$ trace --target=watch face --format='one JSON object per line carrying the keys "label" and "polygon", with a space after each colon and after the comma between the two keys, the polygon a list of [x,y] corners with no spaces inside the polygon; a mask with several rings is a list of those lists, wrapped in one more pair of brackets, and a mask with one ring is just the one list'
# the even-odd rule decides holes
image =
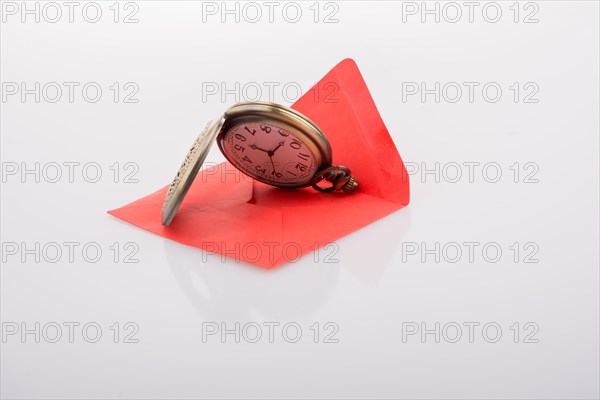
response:
{"label": "watch face", "polygon": [[233,126],[225,133],[222,143],[222,149],[229,161],[246,174],[260,181],[277,186],[292,187],[306,185],[317,171],[317,163],[314,155],[307,144],[300,138],[296,136],[289,130],[264,121],[251,121]]}

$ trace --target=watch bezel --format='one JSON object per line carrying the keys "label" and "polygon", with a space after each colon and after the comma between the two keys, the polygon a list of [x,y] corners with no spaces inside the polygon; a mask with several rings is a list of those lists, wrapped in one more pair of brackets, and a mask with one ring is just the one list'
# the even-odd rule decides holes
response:
{"label": "watch bezel", "polygon": [[275,103],[265,102],[244,102],[233,105],[225,111],[223,124],[217,136],[217,144],[223,155],[238,169],[245,174],[256,180],[273,186],[289,188],[310,187],[312,176],[307,178],[306,181],[290,183],[278,182],[264,178],[247,169],[236,160],[229,156],[225,150],[224,146],[228,132],[234,127],[248,122],[263,122],[286,130],[298,138],[306,145],[313,155],[315,160],[315,172],[332,165],[332,152],[330,144],[325,135],[318,126],[307,117],[295,110]]}

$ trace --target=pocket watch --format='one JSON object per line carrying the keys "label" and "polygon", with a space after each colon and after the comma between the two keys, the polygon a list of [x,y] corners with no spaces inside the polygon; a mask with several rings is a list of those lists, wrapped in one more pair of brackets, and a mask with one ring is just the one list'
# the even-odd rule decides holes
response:
{"label": "pocket watch", "polygon": [[[298,188],[310,186],[321,192],[341,191],[351,193],[357,189],[358,183],[348,167],[332,165],[332,149],[325,135],[317,125],[304,115],[290,108],[278,104],[265,102],[245,102],[234,105],[225,111],[223,115],[208,123],[204,130],[196,139],[168,190],[161,212],[163,225],[170,224],[207,155],[215,139],[221,152],[231,164],[243,173],[258,181],[281,188]],[[323,180],[330,182],[325,186],[318,185]]]}

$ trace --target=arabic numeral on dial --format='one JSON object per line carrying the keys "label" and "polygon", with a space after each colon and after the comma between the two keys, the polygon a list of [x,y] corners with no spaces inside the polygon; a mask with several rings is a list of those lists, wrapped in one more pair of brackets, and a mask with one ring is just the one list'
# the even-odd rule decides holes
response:
{"label": "arabic numeral on dial", "polygon": [[249,158],[248,156],[244,156],[243,158],[243,162],[244,161],[248,163],[252,163],[252,162]]}
{"label": "arabic numeral on dial", "polygon": [[262,124],[260,125],[260,129],[266,132],[267,134],[270,133],[272,128],[269,126]]}
{"label": "arabic numeral on dial", "polygon": [[235,138],[243,142],[247,141],[246,140],[246,138],[242,135],[238,133],[234,134]]}
{"label": "arabic numeral on dial", "polygon": [[300,142],[296,140],[292,140],[290,143],[290,146],[294,149],[299,150],[302,146]]}
{"label": "arabic numeral on dial", "polygon": [[302,153],[298,153],[298,158],[302,159],[304,161],[308,161],[309,157],[309,155],[307,154]]}
{"label": "arabic numeral on dial", "polygon": [[244,129],[252,135],[254,136],[256,132],[257,131],[253,129],[251,130],[247,127],[249,126],[244,126]]}
{"label": "arabic numeral on dial", "polygon": [[281,129],[278,129],[278,133],[282,136],[286,137],[289,136],[289,135],[290,134],[285,131]]}
{"label": "arabic numeral on dial", "polygon": [[262,174],[266,174],[267,171],[266,168],[260,167],[262,166],[256,165],[258,166],[255,166],[256,171]]}
{"label": "arabic numeral on dial", "polygon": [[307,166],[305,164],[301,163],[297,163],[296,167],[294,167],[302,172],[305,172],[307,170]]}
{"label": "arabic numeral on dial", "polygon": [[242,146],[238,144],[235,144],[234,147],[235,150],[243,152],[245,151],[245,148]]}

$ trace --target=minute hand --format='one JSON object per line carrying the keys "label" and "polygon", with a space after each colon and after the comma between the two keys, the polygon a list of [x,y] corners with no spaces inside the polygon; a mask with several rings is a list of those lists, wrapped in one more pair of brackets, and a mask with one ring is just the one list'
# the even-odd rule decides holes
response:
{"label": "minute hand", "polygon": [[277,147],[276,147],[272,150],[268,152],[268,154],[271,158],[273,156],[276,151],[277,150],[286,143],[284,142],[286,141],[283,141],[279,143]]}

